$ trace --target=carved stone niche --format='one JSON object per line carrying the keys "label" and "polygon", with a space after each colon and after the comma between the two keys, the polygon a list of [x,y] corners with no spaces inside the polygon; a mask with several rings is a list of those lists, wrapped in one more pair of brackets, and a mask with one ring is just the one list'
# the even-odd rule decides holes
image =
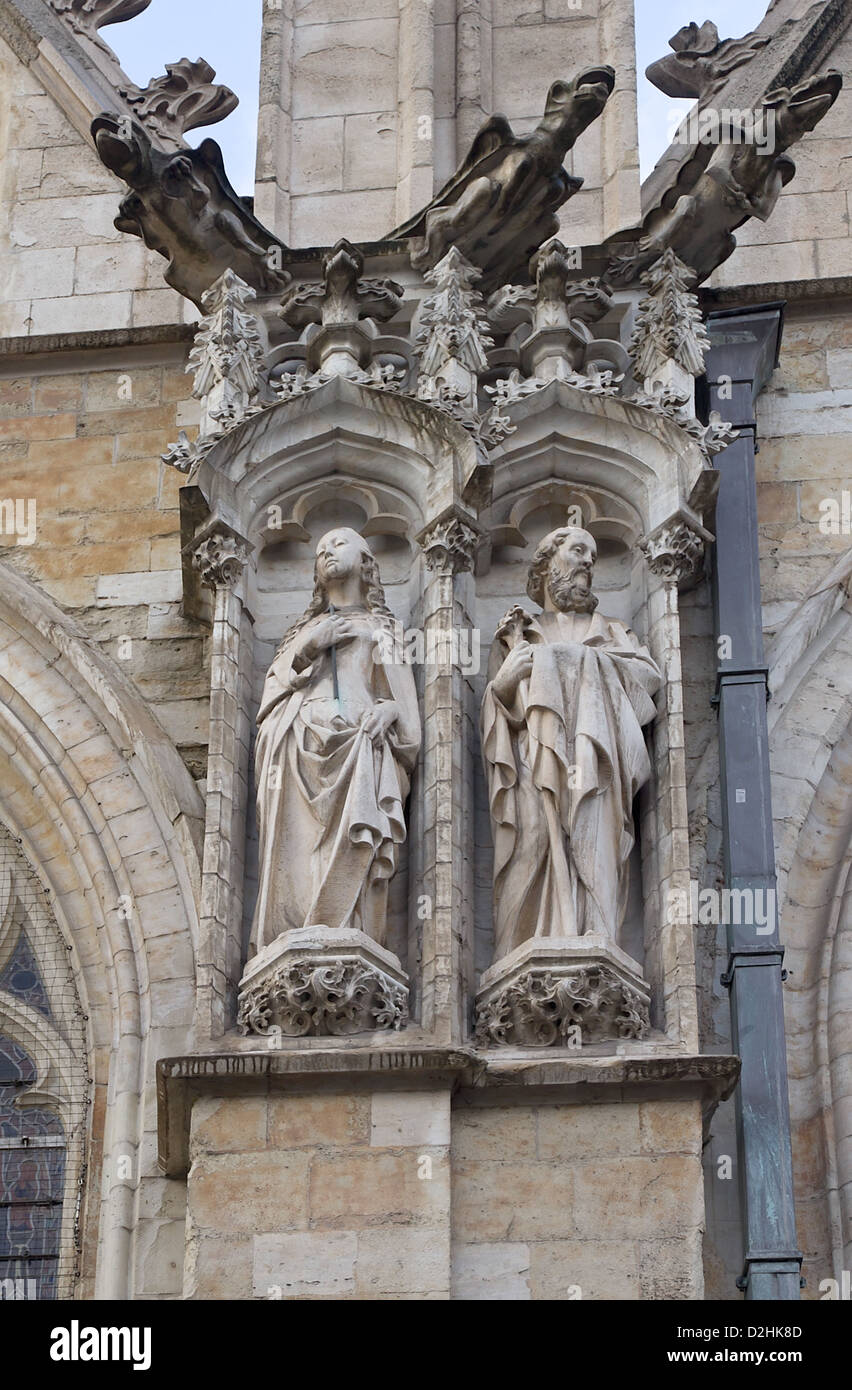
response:
{"label": "carved stone niche", "polygon": [[[664,561],[674,543],[693,582],[707,533],[687,500],[698,495],[707,466],[698,444],[674,423],[609,395],[593,395],[556,380],[504,407],[515,429],[493,453],[491,505],[478,518],[491,547],[482,546],[473,619],[486,641],[494,635],[491,658],[483,654],[474,701],[484,709],[481,725],[485,773],[478,780],[476,799],[481,822],[490,826],[501,878],[494,882],[490,849],[478,848],[472,973],[477,1043],[486,1047],[591,1049],[593,1054],[623,1048],[686,1052],[698,1045],[691,926],[669,920],[670,893],[689,886],[690,860],[686,805],[677,581],[687,579],[679,564]],[[507,703],[497,675],[518,642],[529,643],[536,662],[554,644],[543,671],[573,670],[578,645],[621,653],[613,664],[647,681],[646,695],[635,702],[629,761],[635,768],[645,764],[632,804],[635,843],[616,878],[619,895],[604,894],[605,911],[588,889],[588,863],[607,862],[604,841],[572,821],[569,835],[561,807],[599,798],[585,776],[570,705],[541,703],[548,688],[535,662]],[[540,814],[547,845],[563,844],[569,863],[568,890],[558,888],[555,852],[538,897],[505,867],[513,850],[502,828],[513,822],[508,799],[519,786],[516,844],[535,858],[536,774],[524,786],[512,723],[541,708],[564,709],[563,772],[579,771],[577,802],[556,802],[556,815]],[[583,541],[596,563],[591,588],[599,602],[590,619],[580,603],[542,614],[542,597],[551,580],[548,554],[534,573],[529,572],[538,544],[563,528],[578,525],[591,535]],[[585,834],[589,858],[571,862],[571,835]],[[689,521],[689,537],[668,535],[674,518]],[[503,701],[508,720],[503,727],[486,711]],[[529,705],[522,684],[534,679],[540,682]],[[577,675],[598,663],[587,648]],[[536,922],[525,923],[532,901],[542,904]],[[528,737],[547,747],[540,730],[531,726]],[[489,768],[500,765],[501,777],[493,780]]]}
{"label": "carved stone niche", "polygon": [[[214,1036],[236,1026],[250,1039],[272,1032],[284,1046],[311,1046],[312,1041],[372,1033],[371,1045],[408,1045],[436,1033],[462,1040],[455,1021],[464,1017],[461,981],[444,990],[456,941],[450,912],[418,915],[417,904],[424,893],[436,900],[439,842],[425,827],[432,801],[452,810],[453,787],[439,785],[429,769],[438,756],[436,725],[447,713],[440,699],[425,698],[430,668],[413,655],[413,681],[420,696],[421,743],[410,774],[410,791],[403,815],[406,831],[389,885],[385,934],[364,930],[362,921],[336,926],[326,917],[276,929],[277,909],[264,917],[271,925],[265,940],[254,934],[260,858],[255,823],[258,715],[268,674],[285,635],[306,613],[313,597],[317,540],[336,528],[349,527],[373,552],[395,631],[420,633],[442,618],[455,580],[431,569],[435,527],[474,483],[481,458],[469,430],[426,403],[338,375],[246,418],[206,449],[181,497],[184,524],[201,540],[216,519],[221,530],[245,539],[246,566],[237,587],[218,597],[212,639],[217,685],[211,692],[211,745],[217,749],[207,802],[207,846],[201,893],[200,965],[203,975],[221,983],[211,991],[210,1028]],[[423,601],[434,590],[434,609]]]}

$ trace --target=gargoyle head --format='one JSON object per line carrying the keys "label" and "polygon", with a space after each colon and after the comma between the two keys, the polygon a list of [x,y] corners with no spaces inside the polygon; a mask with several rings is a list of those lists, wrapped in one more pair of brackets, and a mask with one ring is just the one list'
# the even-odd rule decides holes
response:
{"label": "gargoyle head", "polygon": [[794,144],[806,133],[813,130],[834,103],[841,89],[843,82],[842,74],[834,68],[806,79],[791,89],[777,88],[767,94],[761,104],[764,111],[772,113],[775,125],[775,150],[782,151]]}
{"label": "gargoyle head", "polygon": [[556,142],[566,150],[571,147],[578,136],[602,111],[614,88],[615,74],[611,66],[604,65],[584,70],[570,82],[558,80],[552,84],[548,92],[543,120],[540,127],[555,137]]}
{"label": "gargoyle head", "polygon": [[146,246],[168,259],[165,281],[200,306],[204,292],[229,268],[260,294],[281,290],[291,278],[283,266],[284,245],[256,220],[228,182],[218,144],[208,138],[198,148],[164,149],[158,147],[143,126],[129,116],[105,112],[94,119],[91,130],[98,153],[104,165],[129,186],[130,192],[122,199],[115,225],[121,231],[142,238]]}

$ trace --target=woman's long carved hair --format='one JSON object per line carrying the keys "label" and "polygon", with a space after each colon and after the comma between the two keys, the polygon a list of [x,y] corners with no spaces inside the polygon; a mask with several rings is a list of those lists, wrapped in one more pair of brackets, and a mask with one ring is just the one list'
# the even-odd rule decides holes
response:
{"label": "woman's long carved hair", "polygon": [[[393,633],[395,620],[387,604],[377,562],[362,537],[355,532],[362,547],[361,588],[366,610],[376,618],[376,627]],[[304,614],[286,631],[278,648],[276,657],[302,629],[316,617],[328,611],[329,603],[326,588],[318,573],[318,561],[314,563],[314,588],[310,602]],[[348,530],[352,528],[339,528]]]}

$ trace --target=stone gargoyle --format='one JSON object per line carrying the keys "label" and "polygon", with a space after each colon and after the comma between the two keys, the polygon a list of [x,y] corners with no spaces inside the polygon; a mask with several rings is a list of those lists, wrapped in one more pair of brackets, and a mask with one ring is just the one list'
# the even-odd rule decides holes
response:
{"label": "stone gargoyle", "polygon": [[778,88],[771,92],[738,124],[740,139],[727,138],[716,146],[705,168],[691,189],[666,208],[665,202],[646,220],[643,236],[608,265],[605,277],[613,284],[631,284],[669,248],[695,273],[695,283],[701,283],[734,252],[736,245],[734,232],[751,217],[767,221],[784,187],[795,174],[795,163],[786,151],[821,121],[836,99],[842,85],[842,75],[834,70],[808,78],[791,89]]}
{"label": "stone gargoyle", "polygon": [[250,212],[229,183],[218,144],[209,138],[198,147],[167,153],[156,147],[142,125],[128,117],[104,112],[93,120],[91,130],[101,162],[127,184],[132,191],[122,199],[115,225],[120,231],[141,237],[146,246],[170,261],[164,277],[168,284],[200,306],[203,293],[229,268],[260,294],[280,292],[291,280],[283,264],[288,250]]}
{"label": "stone gargoyle", "polygon": [[614,70],[607,65],[583,70],[573,81],[555,81],[549,89],[543,119],[532,133],[516,135],[505,115],[493,115],[479,130],[463,163],[426,208],[390,233],[390,239],[423,237],[423,244],[411,257],[415,269],[432,268],[453,245],[483,273],[482,288],[488,288],[512,276],[543,243],[558,232],[557,210],[583,183],[563,168],[564,158],[582,132],[602,111],[614,87]]}

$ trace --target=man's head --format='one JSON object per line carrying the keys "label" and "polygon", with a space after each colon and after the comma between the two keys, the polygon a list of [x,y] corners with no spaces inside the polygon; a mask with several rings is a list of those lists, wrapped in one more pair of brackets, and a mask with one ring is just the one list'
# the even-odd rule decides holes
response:
{"label": "man's head", "polygon": [[589,532],[577,526],[566,526],[549,533],[538,545],[529,572],[527,591],[531,599],[545,609],[592,613],[597,606],[598,599],[591,593],[591,584],[597,553],[596,541]]}

